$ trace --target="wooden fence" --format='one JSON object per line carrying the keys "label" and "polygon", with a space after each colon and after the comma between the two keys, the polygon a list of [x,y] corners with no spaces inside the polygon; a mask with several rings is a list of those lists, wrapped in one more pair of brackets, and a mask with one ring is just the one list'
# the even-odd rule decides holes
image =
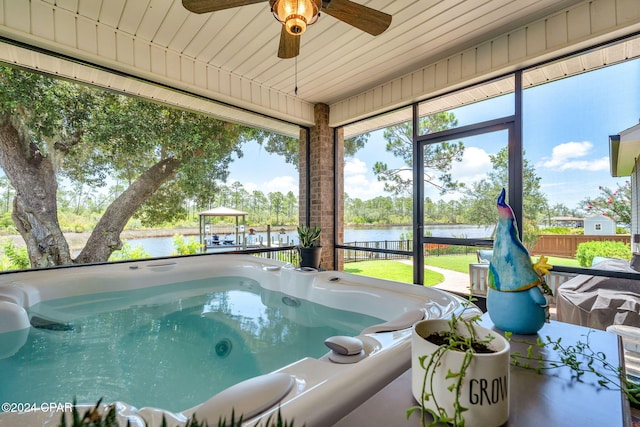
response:
{"label": "wooden fence", "polygon": [[536,255],[555,256],[569,258],[573,258],[580,243],[595,241],[618,241],[630,244],[630,235],[549,235],[539,235],[536,243],[531,251],[531,255]]}

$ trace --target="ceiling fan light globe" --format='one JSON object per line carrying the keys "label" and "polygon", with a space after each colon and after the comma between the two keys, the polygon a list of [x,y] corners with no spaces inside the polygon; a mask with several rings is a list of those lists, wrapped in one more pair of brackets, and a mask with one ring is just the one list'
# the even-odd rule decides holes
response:
{"label": "ceiling fan light globe", "polygon": [[303,17],[294,15],[286,19],[285,27],[288,32],[293,35],[301,35],[306,29],[307,25],[306,21]]}
{"label": "ceiling fan light globe", "polygon": [[275,0],[272,4],[272,10],[277,20],[285,25],[286,31],[293,35],[301,35],[305,31],[307,26],[316,22],[319,14],[319,7],[318,9],[319,0]]}

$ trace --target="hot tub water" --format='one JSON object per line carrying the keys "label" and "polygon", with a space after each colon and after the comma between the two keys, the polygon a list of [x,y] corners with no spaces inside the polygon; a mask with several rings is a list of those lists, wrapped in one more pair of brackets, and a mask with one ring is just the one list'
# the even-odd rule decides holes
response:
{"label": "hot tub water", "polygon": [[[23,402],[71,402],[74,397],[80,402],[92,403],[103,397],[105,401],[125,401],[137,407],[149,406],[178,411],[194,406],[226,388],[249,378],[276,370],[305,357],[319,358],[328,351],[322,342],[333,335],[356,335],[365,327],[382,322],[379,318],[330,308],[261,288],[256,280],[238,277],[218,277],[150,288],[62,298],[38,303],[28,310],[33,324],[26,344],[12,357],[0,360],[0,401]],[[286,316],[293,308],[301,314],[292,319]]]}

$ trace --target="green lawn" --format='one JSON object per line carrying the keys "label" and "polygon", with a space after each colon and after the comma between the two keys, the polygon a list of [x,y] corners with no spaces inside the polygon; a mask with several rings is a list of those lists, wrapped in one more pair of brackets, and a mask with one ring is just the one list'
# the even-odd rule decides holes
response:
{"label": "green lawn", "polygon": [[425,265],[443,268],[464,273],[469,273],[469,263],[477,263],[477,257],[475,253],[474,254],[462,255],[455,255],[433,256],[425,257]]}
{"label": "green lawn", "polygon": [[[367,261],[346,263],[344,270],[346,272],[372,277],[408,283],[413,283],[413,268],[411,264],[401,262],[392,260],[375,260],[371,261]],[[425,265],[443,268],[469,274],[469,263],[476,263],[477,259],[475,254],[469,254],[465,255],[430,256],[425,258]],[[444,276],[425,268],[425,286],[431,286],[440,283],[444,280]],[[549,263],[553,265],[573,266],[578,267],[579,265],[577,260],[554,257],[549,257]],[[534,262],[538,260],[538,256],[532,257]]]}
{"label": "green lawn", "polygon": [[[344,271],[349,273],[358,274],[366,276],[408,283],[413,283],[413,265],[391,260],[375,260],[373,261],[366,261],[345,263]],[[429,270],[425,270],[425,285],[432,286],[443,281],[444,277],[443,275]]]}
{"label": "green lawn", "polygon": [[[475,254],[469,254],[465,255],[456,255],[434,256],[425,258],[425,265],[431,265],[437,267],[444,268],[464,273],[469,273],[469,263],[477,263],[477,258]],[[579,267],[578,261],[574,259],[561,258],[557,257],[548,257],[548,263],[552,265],[558,265],[575,267]],[[535,262],[540,258],[537,256],[533,256],[531,261]]]}

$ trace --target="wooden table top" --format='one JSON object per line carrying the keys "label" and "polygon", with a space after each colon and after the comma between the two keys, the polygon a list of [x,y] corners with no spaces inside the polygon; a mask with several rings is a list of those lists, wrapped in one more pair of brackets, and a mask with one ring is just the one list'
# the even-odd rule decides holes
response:
{"label": "wooden table top", "polygon": [[[628,399],[618,390],[605,389],[596,385],[597,377],[590,373],[585,374],[582,381],[578,381],[571,377],[571,371],[567,368],[545,374],[539,374],[531,370],[510,366],[510,416],[507,426],[527,427],[576,426],[631,426]],[[407,420],[405,410],[417,404],[411,392],[411,370],[408,370],[382,390],[346,416],[335,425],[339,427],[402,426],[419,426],[421,422],[418,411]],[[553,339],[562,338],[562,344],[574,345],[578,342],[588,342],[591,348],[606,355],[606,360],[616,366],[623,364],[619,339],[616,335],[602,331],[554,321],[543,326],[537,335],[514,335],[512,339],[511,351],[526,352],[528,345],[516,341],[523,340],[533,344],[539,336],[546,342],[547,336]],[[494,327],[486,313],[481,322],[482,326],[501,332]],[[553,356],[553,349],[544,348],[544,357],[548,359]]]}

